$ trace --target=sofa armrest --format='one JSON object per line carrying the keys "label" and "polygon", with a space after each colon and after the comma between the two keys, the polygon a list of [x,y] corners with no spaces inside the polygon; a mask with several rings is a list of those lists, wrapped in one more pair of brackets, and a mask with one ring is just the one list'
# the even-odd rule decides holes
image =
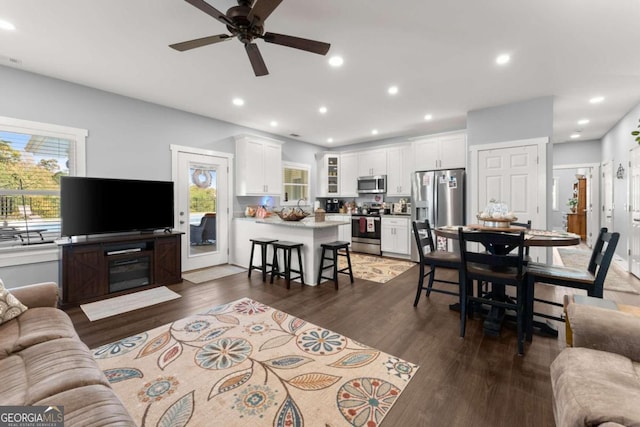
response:
{"label": "sofa armrest", "polygon": [[11,289],[9,290],[20,302],[29,308],[38,307],[58,307],[59,289],[57,284],[53,282],[45,282]]}
{"label": "sofa armrest", "polygon": [[582,347],[611,352],[625,356],[635,361],[640,361],[640,317],[624,312],[580,304],[568,304],[567,309],[567,318],[572,331],[574,347]]}

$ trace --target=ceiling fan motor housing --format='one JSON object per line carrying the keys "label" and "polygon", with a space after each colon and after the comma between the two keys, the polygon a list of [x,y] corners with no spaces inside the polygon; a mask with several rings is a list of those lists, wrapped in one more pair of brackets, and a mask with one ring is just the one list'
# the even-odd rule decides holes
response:
{"label": "ceiling fan motor housing", "polygon": [[[241,5],[232,7],[226,12],[226,16],[232,21],[235,27],[227,26],[227,29],[243,43],[249,43],[256,38],[262,36],[264,30],[262,25],[259,25],[259,21],[255,20],[253,26],[247,17],[251,11],[251,7],[246,5]],[[253,2],[249,1],[244,3],[250,4]],[[240,0],[239,3],[243,3]]]}

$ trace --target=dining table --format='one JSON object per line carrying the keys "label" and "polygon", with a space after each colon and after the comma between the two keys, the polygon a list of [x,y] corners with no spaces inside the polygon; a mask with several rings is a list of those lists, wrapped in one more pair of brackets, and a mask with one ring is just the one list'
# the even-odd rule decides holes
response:
{"label": "dining table", "polygon": [[[580,244],[580,236],[576,234],[560,230],[549,230],[531,229],[521,226],[498,227],[481,224],[469,224],[467,225],[451,225],[438,227],[434,229],[434,234],[439,237],[456,240],[459,238],[458,230],[461,226],[464,231],[488,231],[516,233],[523,231],[525,232],[524,247],[550,247],[573,246]],[[497,307],[493,307],[485,318],[484,329],[485,334],[495,336],[499,334],[503,320],[506,316],[504,309]],[[533,321],[534,330],[538,333],[542,335],[554,337],[558,337],[558,332],[554,325],[549,322],[545,319],[536,319],[534,316]],[[491,291],[492,298],[501,299],[511,298],[505,292],[504,286],[493,285]],[[452,304],[451,308],[456,310],[456,304]],[[514,248],[505,248],[506,252]],[[533,316],[533,312],[526,315]]]}

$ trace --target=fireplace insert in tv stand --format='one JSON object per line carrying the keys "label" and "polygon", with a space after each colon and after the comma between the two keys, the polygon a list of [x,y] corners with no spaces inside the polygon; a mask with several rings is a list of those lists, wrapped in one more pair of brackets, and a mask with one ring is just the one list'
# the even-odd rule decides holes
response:
{"label": "fireplace insert in tv stand", "polygon": [[75,305],[108,297],[163,285],[175,284],[182,281],[180,250],[181,233],[177,232],[170,233],[136,234],[117,236],[84,238],[74,242],[61,244],[62,248],[61,269],[62,305]]}

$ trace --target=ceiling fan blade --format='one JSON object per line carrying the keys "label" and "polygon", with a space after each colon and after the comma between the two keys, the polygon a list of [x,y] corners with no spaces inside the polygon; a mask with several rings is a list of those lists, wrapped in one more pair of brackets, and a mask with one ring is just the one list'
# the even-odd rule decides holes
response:
{"label": "ceiling fan blade", "polygon": [[247,53],[255,74],[257,76],[263,76],[269,74],[265,63],[259,50],[257,45],[254,43],[245,44],[245,49]]}
{"label": "ceiling fan blade", "polygon": [[263,41],[303,50],[322,55],[326,55],[330,48],[330,44],[326,43],[302,38],[280,34],[267,32],[261,37],[265,40]]}
{"label": "ceiling fan blade", "polygon": [[182,52],[188,50],[228,40],[234,37],[226,34],[220,34],[218,35],[210,36],[187,41],[173,44],[169,45],[169,47]]}
{"label": "ceiling fan blade", "polygon": [[215,8],[208,3],[203,0],[184,0],[186,1],[195,7],[226,25],[236,28],[234,24],[226,15]]}
{"label": "ceiling fan blade", "polygon": [[271,13],[278,7],[282,0],[257,0],[256,2],[247,16],[248,21],[252,23],[254,19],[258,19],[263,23]]}

